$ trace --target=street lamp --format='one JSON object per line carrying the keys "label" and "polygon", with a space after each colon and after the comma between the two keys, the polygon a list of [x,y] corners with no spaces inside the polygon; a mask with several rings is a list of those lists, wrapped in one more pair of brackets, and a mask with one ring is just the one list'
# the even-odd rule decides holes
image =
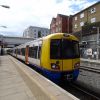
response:
{"label": "street lamp", "polygon": [[0,27],[5,28],[7,28],[7,26],[0,26]]}
{"label": "street lamp", "polygon": [[97,57],[96,57],[98,61],[99,57],[99,27],[92,27],[97,29],[97,42],[96,40],[97,48]]}
{"label": "street lamp", "polygon": [[9,10],[10,6],[6,5],[0,5],[1,7],[8,8]]}
{"label": "street lamp", "polygon": [[[1,55],[3,55],[3,48],[4,44],[3,43],[3,37],[0,36],[1,40],[0,42],[1,50]],[[0,5],[2,7],[9,9],[10,7],[11,6],[5,5]],[[0,27],[7,28],[6,26],[0,26]]]}

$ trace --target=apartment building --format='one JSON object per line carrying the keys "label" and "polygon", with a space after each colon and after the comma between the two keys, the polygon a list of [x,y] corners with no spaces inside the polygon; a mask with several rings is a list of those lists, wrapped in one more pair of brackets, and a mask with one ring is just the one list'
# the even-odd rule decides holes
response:
{"label": "apartment building", "polygon": [[50,26],[50,33],[55,33],[56,31],[56,18],[52,18],[52,20]]}
{"label": "apartment building", "polygon": [[58,13],[56,18],[52,18],[51,24],[50,25],[50,29],[51,33],[56,33],[60,32],[65,33],[72,33],[72,16],[68,16],[60,14],[59,15]]}
{"label": "apartment building", "polygon": [[49,34],[50,34],[50,30],[47,28],[38,27],[34,26],[29,26],[28,28],[24,30],[23,35],[23,37],[30,38],[35,38],[33,39],[41,37],[46,36]]}
{"label": "apartment building", "polygon": [[74,15],[73,16],[72,22],[73,24],[72,28],[73,34],[77,36],[77,35],[81,34],[82,35],[91,35],[92,33],[93,32],[86,33],[85,31],[83,34],[82,30],[83,26],[87,24],[91,24],[95,23],[100,22],[100,1],[96,3],[91,6],[90,6],[87,8],[79,12]]}

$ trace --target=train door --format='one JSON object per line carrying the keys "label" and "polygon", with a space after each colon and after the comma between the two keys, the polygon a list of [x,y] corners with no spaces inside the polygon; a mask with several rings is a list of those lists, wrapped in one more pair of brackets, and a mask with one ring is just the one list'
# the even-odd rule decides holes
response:
{"label": "train door", "polygon": [[29,45],[27,45],[25,49],[25,63],[28,64],[29,63],[28,60],[29,49]]}
{"label": "train door", "polygon": [[51,39],[50,50],[50,52],[51,66],[52,69],[57,69],[57,68],[61,70],[61,71],[65,71],[69,72],[73,70],[74,70],[74,61],[75,63],[74,59],[79,58],[79,49],[78,42],[76,41],[64,39]]}
{"label": "train door", "polygon": [[63,63],[61,57],[62,57],[61,48],[61,39],[51,39],[50,48],[50,53],[51,65],[51,69],[54,70],[58,70],[62,71],[63,68],[62,63]]}
{"label": "train door", "polygon": [[17,54],[18,50],[16,47],[15,51],[16,57],[17,59],[18,52]]}
{"label": "train door", "polygon": [[40,41],[42,40],[38,41],[38,45],[37,58],[37,63],[40,67],[41,63],[40,61],[41,55],[41,51],[42,41]]}
{"label": "train door", "polygon": [[62,61],[63,71],[68,71],[66,72],[73,70],[73,48],[72,41],[66,39],[62,39]]}

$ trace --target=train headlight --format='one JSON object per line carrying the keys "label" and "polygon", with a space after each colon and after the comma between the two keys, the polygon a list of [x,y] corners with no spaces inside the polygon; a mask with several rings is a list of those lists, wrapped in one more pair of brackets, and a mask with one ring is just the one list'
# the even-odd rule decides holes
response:
{"label": "train headlight", "polygon": [[54,64],[51,66],[54,70],[56,67],[56,65]]}
{"label": "train headlight", "polygon": [[74,68],[76,69],[80,67],[80,62],[76,63],[75,62]]}
{"label": "train headlight", "polygon": [[51,68],[54,69],[58,69],[56,70],[60,69],[59,65],[52,63],[51,64]]}

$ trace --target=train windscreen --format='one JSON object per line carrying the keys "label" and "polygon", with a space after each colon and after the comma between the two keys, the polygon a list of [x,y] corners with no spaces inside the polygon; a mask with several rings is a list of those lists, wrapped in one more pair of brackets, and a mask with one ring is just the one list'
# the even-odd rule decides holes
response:
{"label": "train windscreen", "polygon": [[50,58],[53,59],[72,59],[80,57],[79,48],[79,42],[77,41],[62,39],[52,39],[50,45]]}

